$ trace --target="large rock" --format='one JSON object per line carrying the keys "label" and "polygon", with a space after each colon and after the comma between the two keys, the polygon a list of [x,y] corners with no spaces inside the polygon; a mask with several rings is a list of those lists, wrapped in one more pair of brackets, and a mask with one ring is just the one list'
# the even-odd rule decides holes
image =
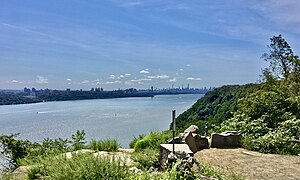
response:
{"label": "large rock", "polygon": [[211,147],[214,148],[231,148],[240,147],[241,144],[240,144],[242,136],[239,132],[233,131],[229,131],[219,134],[213,133],[211,136]]}
{"label": "large rock", "polygon": [[197,132],[199,129],[199,127],[195,125],[192,125],[188,127],[184,132],[185,133],[191,132],[192,133],[197,133]]}
{"label": "large rock", "polygon": [[199,135],[194,133],[189,132],[184,135],[183,139],[189,147],[193,153],[194,153],[200,150],[204,149],[209,148],[209,146],[208,139],[206,137],[202,136]]}
{"label": "large rock", "polygon": [[[172,153],[173,149],[173,144],[160,144],[160,155],[159,160],[161,165],[165,164],[170,158],[167,157]],[[175,144],[175,154],[190,154],[188,155],[193,156],[193,152],[192,152],[187,144]]]}

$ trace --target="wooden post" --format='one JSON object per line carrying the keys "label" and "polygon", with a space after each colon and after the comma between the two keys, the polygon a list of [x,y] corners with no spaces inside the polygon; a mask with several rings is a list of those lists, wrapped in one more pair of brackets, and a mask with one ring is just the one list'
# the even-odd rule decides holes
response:
{"label": "wooden post", "polygon": [[172,134],[173,142],[173,153],[175,156],[175,139],[174,141],[175,137],[175,131],[176,127],[175,120],[176,114],[176,110],[172,110],[172,120],[173,126],[172,130],[173,136]]}

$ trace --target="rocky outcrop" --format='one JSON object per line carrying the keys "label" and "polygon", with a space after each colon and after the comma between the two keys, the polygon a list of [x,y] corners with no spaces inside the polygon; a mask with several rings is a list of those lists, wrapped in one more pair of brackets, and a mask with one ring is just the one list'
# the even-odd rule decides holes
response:
{"label": "rocky outcrop", "polygon": [[211,147],[214,148],[233,148],[238,147],[242,146],[241,145],[240,141],[241,143],[242,136],[239,132],[233,131],[229,131],[219,134],[213,133],[211,136]]}
{"label": "rocky outcrop", "polygon": [[[190,125],[184,132],[185,133],[180,133],[179,136],[174,138],[174,142],[176,144],[187,144],[192,152],[194,153],[200,150],[204,149],[209,148],[209,145],[208,140],[205,136],[201,136],[196,132],[199,130],[198,126],[194,125]],[[173,140],[172,139],[168,141],[169,145],[173,143]]]}
{"label": "rocky outcrop", "polygon": [[192,125],[188,127],[184,132],[185,133],[191,132],[192,133],[197,133],[199,129],[199,127],[195,125]]}
{"label": "rocky outcrop", "polygon": [[209,148],[209,146],[208,139],[206,137],[202,136],[201,136],[198,134],[193,133],[189,132],[184,136],[183,141],[184,139],[184,141],[189,147],[193,153],[195,153],[200,150],[204,149]]}
{"label": "rocky outcrop", "polygon": [[[159,161],[161,165],[165,165],[163,164],[167,163],[169,155],[172,153],[173,149],[173,144],[160,144],[160,154]],[[190,154],[188,155],[193,156],[193,152],[192,152],[187,144],[175,144],[175,154]],[[170,160],[169,161],[170,163]]]}

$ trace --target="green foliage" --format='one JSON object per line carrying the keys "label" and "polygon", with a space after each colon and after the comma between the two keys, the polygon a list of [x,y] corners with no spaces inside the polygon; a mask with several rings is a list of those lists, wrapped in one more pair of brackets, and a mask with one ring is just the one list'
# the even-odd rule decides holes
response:
{"label": "green foliage", "polygon": [[209,178],[221,180],[223,179],[226,180],[242,180],[246,178],[241,175],[242,174],[232,173],[234,172],[225,173],[213,166],[207,163],[200,163],[201,168],[199,173]]}
{"label": "green foliage", "polygon": [[86,131],[82,130],[83,131],[77,130],[76,134],[73,134],[72,137],[72,145],[76,151],[77,150],[83,149],[86,142],[85,139],[85,132]]}
{"label": "green foliage", "polygon": [[4,135],[0,136],[0,141],[3,145],[5,154],[10,154],[12,162],[18,166],[39,163],[44,157],[57,155],[72,149],[78,149],[84,147],[84,135],[85,135],[84,131],[77,131],[77,134],[72,135],[73,141],[72,143],[66,139],[60,139],[62,138],[54,139],[50,139],[48,138],[43,140],[42,143],[33,143],[27,140],[17,139],[18,134]]}
{"label": "green foliage", "polygon": [[74,156],[71,158],[59,157],[46,159],[38,166],[32,169],[28,174],[28,178],[31,179],[39,178],[44,179],[49,179],[58,180],[63,179],[67,180],[80,179],[128,179],[131,174],[128,167],[124,166],[122,162],[117,159],[112,159],[108,157],[104,157],[100,156],[96,157],[90,154],[79,154]]}
{"label": "green foliage", "polygon": [[142,171],[138,173],[131,170],[127,166],[117,159],[110,159],[109,157],[105,157],[101,156],[95,157],[90,154],[78,154],[70,158],[66,158],[63,156],[58,156],[49,158],[45,158],[40,164],[32,167],[27,174],[28,179],[72,179],[110,179],[147,180],[151,180],[155,179],[160,180],[186,180],[202,179],[201,175],[205,175],[208,177],[216,177],[219,179],[234,179],[232,178],[226,178],[231,176],[225,175],[211,166],[207,165],[200,172],[196,172],[188,170],[181,170],[176,166],[174,166],[170,169],[157,173],[152,173],[148,171]]}
{"label": "green foliage", "polygon": [[68,140],[58,139],[53,140],[51,139],[46,139],[41,143],[33,143],[27,140],[20,140],[16,139],[16,138],[18,134],[11,134],[13,135],[5,136],[7,135],[0,136],[0,141],[3,145],[5,154],[9,154],[13,163],[17,165],[17,166],[31,164],[40,162],[41,159],[46,156],[55,155],[62,153],[62,152],[66,152],[68,148]]}
{"label": "green foliage", "polygon": [[96,150],[99,151],[105,151],[112,152],[119,151],[117,150],[121,147],[120,146],[117,141],[116,139],[97,140],[93,139],[89,144],[87,147],[90,149]]}
{"label": "green foliage", "polygon": [[270,52],[263,55],[263,58],[270,63],[270,67],[263,70],[263,78],[264,82],[260,84],[251,84],[240,86],[225,86],[216,89],[206,94],[203,98],[199,100],[187,111],[178,117],[176,121],[179,127],[184,128],[191,124],[199,125],[200,129],[203,129],[204,122],[208,122],[210,130],[220,132],[228,130],[234,130],[239,131],[244,135],[243,146],[249,149],[255,150],[267,153],[294,154],[299,154],[300,138],[299,136],[300,126],[298,122],[300,118],[300,61],[296,55],[294,55],[292,50],[288,43],[280,35],[271,38],[271,43],[269,47]]}
{"label": "green foliage", "polygon": [[176,118],[176,125],[179,129],[183,129],[187,128],[190,124],[195,124],[199,126],[199,134],[204,134],[205,130],[205,122],[209,123],[208,124],[208,128],[211,129],[216,125],[218,125],[222,122],[232,117],[235,111],[236,112],[238,108],[238,100],[244,97],[248,94],[256,91],[260,86],[256,84],[248,84],[246,85],[233,85],[223,86],[207,93],[206,93],[204,97],[200,99],[189,109]]}
{"label": "green foliage", "polygon": [[4,105],[19,104],[23,104],[34,103],[41,102],[42,100],[38,98],[25,97],[23,94],[13,94],[1,93],[0,91],[0,105]]}
{"label": "green foliage", "polygon": [[164,131],[160,132],[152,132],[143,138],[139,140],[137,140],[135,144],[134,149],[137,152],[141,151],[144,149],[159,149],[159,145],[163,143],[167,143],[165,142],[172,137],[172,132],[170,131]]}
{"label": "green foliage", "polygon": [[129,146],[130,148],[134,148],[135,145],[137,141],[138,141],[144,138],[146,135],[142,134],[137,137],[134,137],[132,141],[130,142]]}
{"label": "green foliage", "polygon": [[155,167],[158,168],[160,164],[159,163],[158,158],[159,160],[159,151],[156,149],[143,149],[142,151],[136,152],[133,153],[133,159],[140,164],[138,164],[138,168],[142,169],[147,170],[151,167]]}
{"label": "green foliage", "polygon": [[4,148],[4,153],[9,154],[11,155],[13,160],[19,159],[24,157],[27,156],[29,147],[33,146],[33,145],[30,141],[26,140],[20,140],[14,139],[19,135],[17,134],[14,134],[10,135],[6,135],[0,136],[0,142],[3,144]]}
{"label": "green foliage", "polygon": [[271,42],[269,46],[269,53],[263,53],[262,58],[270,63],[270,67],[269,68],[270,72],[272,72],[275,77],[281,77],[288,78],[288,77],[291,73],[296,71],[299,70],[298,58],[299,57],[294,55],[292,50],[290,46],[286,40],[280,35],[276,36],[273,36],[270,40],[272,41]]}

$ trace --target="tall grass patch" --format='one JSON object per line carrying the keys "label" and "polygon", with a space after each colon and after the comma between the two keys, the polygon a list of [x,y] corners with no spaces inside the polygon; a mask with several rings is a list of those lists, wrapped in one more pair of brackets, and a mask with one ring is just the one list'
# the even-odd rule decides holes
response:
{"label": "tall grass patch", "polygon": [[94,139],[89,143],[88,148],[91,149],[98,151],[105,151],[114,152],[119,151],[117,150],[121,147],[120,146],[117,141],[116,139],[97,140]]}
{"label": "tall grass patch", "polygon": [[129,168],[124,165],[120,160],[108,157],[104,157],[100,156],[96,157],[90,154],[79,154],[74,156],[71,158],[59,157],[55,158],[47,159],[38,166],[30,170],[28,174],[28,179],[37,179],[35,178],[59,180],[63,179],[65,180],[82,179],[88,180],[93,179],[125,179],[131,175]]}
{"label": "tall grass patch", "polygon": [[165,143],[166,143],[166,141],[172,137],[172,132],[170,131],[154,132],[154,131],[152,132],[141,139],[137,140],[134,146],[134,150],[137,152],[141,151],[144,149],[159,149],[160,144]]}

